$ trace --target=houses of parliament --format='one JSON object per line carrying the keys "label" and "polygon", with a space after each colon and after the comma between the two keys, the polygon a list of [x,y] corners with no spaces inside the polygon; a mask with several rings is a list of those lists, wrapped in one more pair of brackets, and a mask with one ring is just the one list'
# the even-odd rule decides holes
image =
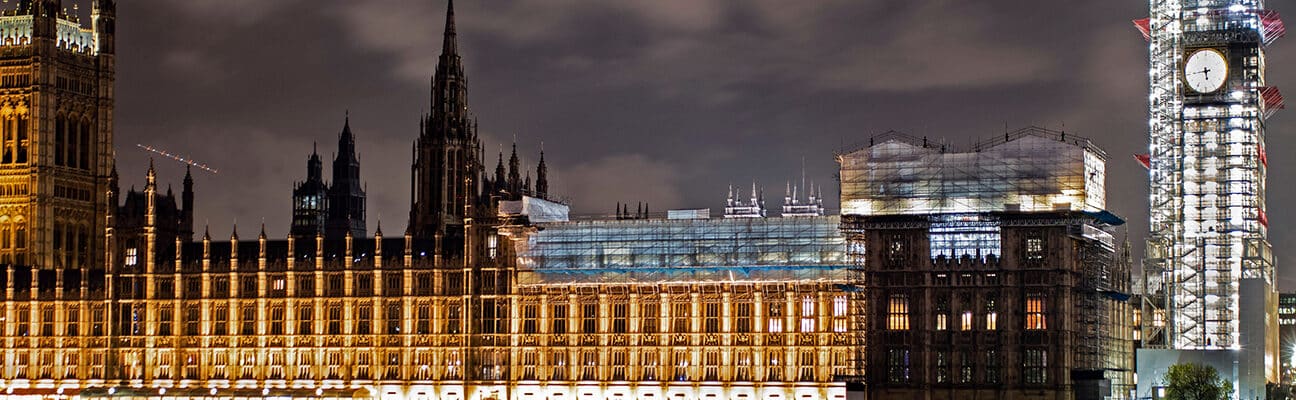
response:
{"label": "houses of parliament", "polygon": [[[365,219],[365,188],[349,116],[342,126],[328,182],[317,150],[308,157],[306,179],[293,185],[291,234],[282,239],[233,231],[227,236],[194,231],[195,186],[187,173],[179,195],[161,187],[151,164],[142,191],[121,192],[113,158],[113,124],[115,0],[94,0],[89,24],[66,12],[59,0],[23,0],[0,16],[0,275],[0,394],[15,398],[248,399],[252,398],[497,399],[847,399],[847,380],[878,388],[870,398],[912,398],[913,390],[1005,398],[1074,399],[1083,378],[1120,382],[1116,352],[1073,357],[1079,330],[1119,329],[1117,321],[1096,322],[1061,306],[1089,294],[1073,280],[1030,291],[1031,306],[1011,296],[970,309],[954,296],[964,330],[998,338],[954,353],[924,350],[932,332],[950,330],[949,310],[922,304],[950,293],[1020,288],[1014,272],[992,273],[1022,247],[1014,242],[977,261],[927,257],[927,219],[888,223],[885,217],[860,218],[887,229],[909,228],[902,244],[880,248],[893,232],[843,229],[845,216],[824,215],[822,191],[788,184],[780,217],[766,217],[763,190],[731,190],[722,216],[711,218],[709,210],[672,210],[666,218],[619,211],[616,219],[573,220],[563,202],[551,201],[543,152],[534,175],[520,168],[516,148],[490,169],[468,98],[452,3],[448,6],[441,55],[432,80],[430,112],[422,117],[412,153],[410,209],[406,231],[385,235],[380,222],[370,235]],[[1067,232],[1108,229],[1109,223],[1061,206],[1029,244],[1034,266],[1045,249],[1058,253],[1057,272],[1083,267],[1068,251],[1116,252],[1092,238]],[[912,260],[913,273],[889,281],[887,291],[858,291],[859,267],[884,254],[893,273],[900,260]],[[948,268],[962,268],[996,279],[950,283]],[[1044,340],[1024,350],[1013,337],[1027,331]],[[889,354],[866,356],[865,333]],[[1015,228],[1004,225],[1005,244]]]}

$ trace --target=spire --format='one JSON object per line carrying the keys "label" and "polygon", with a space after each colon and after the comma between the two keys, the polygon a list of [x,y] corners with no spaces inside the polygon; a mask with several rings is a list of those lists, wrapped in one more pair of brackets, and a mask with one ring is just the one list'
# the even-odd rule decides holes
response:
{"label": "spire", "polygon": [[258,239],[263,240],[265,240],[267,237],[265,229],[265,225],[264,220],[261,225],[260,233],[259,234]]}
{"label": "spire", "polygon": [[[448,5],[443,40],[443,46],[436,72],[433,78],[432,109],[432,119],[435,123],[442,125],[437,128],[449,128],[448,122],[455,120],[465,120],[467,112],[466,88],[461,58],[458,53],[453,4],[452,0]],[[454,134],[468,136],[471,132],[461,132],[447,129],[443,134]],[[466,125],[465,129],[471,127]]]}
{"label": "spire", "polygon": [[205,225],[204,227],[204,231],[203,240],[210,240],[211,238],[209,230],[209,225]]}
{"label": "spire", "polygon": [[348,110],[344,119],[344,126],[339,135],[338,152],[338,156],[339,160],[352,161],[359,161],[355,154],[355,138],[349,126],[349,110]]}
{"label": "spire", "polygon": [[494,178],[495,182],[495,186],[497,191],[504,190],[507,186],[504,163],[501,150],[498,156],[498,162],[495,170],[495,174]]}
{"label": "spire", "polygon": [[545,162],[543,149],[540,152],[540,157],[537,169],[537,175],[535,189],[536,196],[540,198],[547,198],[548,191],[547,172],[547,168]]}
{"label": "spire", "polygon": [[153,160],[150,156],[149,167],[147,173],[147,181],[146,189],[152,188],[156,188],[156,173]]}
{"label": "spire", "polygon": [[443,37],[443,54],[452,54],[457,55],[457,37],[455,25],[453,0],[449,0],[448,2],[445,26]]}
{"label": "spire", "polygon": [[516,142],[514,142],[512,146],[512,152],[509,160],[508,183],[509,190],[515,194],[518,193],[521,188],[521,177],[519,167],[519,160],[516,149]]}

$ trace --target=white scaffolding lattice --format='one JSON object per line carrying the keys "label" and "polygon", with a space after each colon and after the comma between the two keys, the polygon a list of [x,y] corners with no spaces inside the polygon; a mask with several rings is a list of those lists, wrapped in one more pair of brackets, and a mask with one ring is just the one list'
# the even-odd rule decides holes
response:
{"label": "white scaffolding lattice", "polygon": [[[1150,232],[1144,269],[1151,314],[1165,314],[1165,326],[1149,326],[1145,335],[1148,346],[1182,349],[1235,349],[1239,347],[1239,279],[1260,277],[1272,284],[1274,274],[1264,214],[1265,171],[1264,158],[1265,77],[1264,46],[1266,36],[1276,38],[1272,18],[1259,0],[1152,0],[1146,34],[1150,40],[1149,142]],[[1218,49],[1229,58],[1229,79],[1223,88],[1211,93],[1199,93],[1185,88],[1182,66],[1187,54],[1202,48]]]}
{"label": "white scaffolding lattice", "polygon": [[1085,138],[1040,128],[1032,127],[1008,133],[980,143],[964,151],[955,151],[947,146],[893,132],[874,138],[869,146],[839,155],[842,187],[842,215],[896,215],[943,214],[1002,211],[1020,212],[1065,210],[1098,212],[1104,210],[1105,154]]}

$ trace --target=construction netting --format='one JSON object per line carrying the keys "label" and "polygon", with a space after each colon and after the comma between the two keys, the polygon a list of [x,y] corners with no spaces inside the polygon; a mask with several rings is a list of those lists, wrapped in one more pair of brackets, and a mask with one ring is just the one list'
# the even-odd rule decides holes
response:
{"label": "construction netting", "polygon": [[548,284],[611,283],[653,282],[658,283],[685,282],[828,281],[845,279],[845,239],[839,228],[840,220],[836,216],[790,218],[747,218],[679,220],[657,219],[581,221],[538,224],[539,230],[517,244],[520,266],[519,283],[523,285]]}
{"label": "construction netting", "polygon": [[1066,210],[1098,212],[1105,209],[1105,154],[1087,139],[1064,133],[1033,127],[1012,132],[977,144],[965,151],[956,151],[949,146],[893,132],[873,138],[868,146],[838,155],[841,171],[842,215],[897,215]]}

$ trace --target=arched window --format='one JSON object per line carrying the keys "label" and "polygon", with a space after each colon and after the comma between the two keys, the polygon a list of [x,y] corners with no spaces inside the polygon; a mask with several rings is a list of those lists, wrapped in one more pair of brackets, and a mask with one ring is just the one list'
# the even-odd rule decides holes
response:
{"label": "arched window", "polygon": [[65,117],[61,116],[56,117],[55,142],[55,147],[54,151],[55,157],[55,166],[63,166],[65,163],[64,159],[66,148],[66,127],[67,123]]}
{"label": "arched window", "polygon": [[27,163],[28,149],[28,134],[27,127],[28,123],[26,114],[19,114],[16,119],[17,147],[17,153],[16,162],[22,164]]}
{"label": "arched window", "polygon": [[93,146],[90,140],[90,121],[84,119],[81,124],[80,137],[81,135],[80,141],[81,145],[80,150],[80,168],[87,169],[91,169],[90,158],[90,150]]}
{"label": "arched window", "polygon": [[2,143],[3,151],[3,155],[0,159],[0,162],[7,164],[14,162],[14,153],[16,145],[15,128],[16,123],[15,118],[4,118],[0,124],[3,128],[3,139]]}
{"label": "arched window", "polygon": [[77,134],[79,130],[79,121],[74,117],[70,117],[66,123],[66,134],[65,138],[66,142],[65,166],[73,167],[74,168],[78,167],[78,161],[77,157],[78,151]]}

